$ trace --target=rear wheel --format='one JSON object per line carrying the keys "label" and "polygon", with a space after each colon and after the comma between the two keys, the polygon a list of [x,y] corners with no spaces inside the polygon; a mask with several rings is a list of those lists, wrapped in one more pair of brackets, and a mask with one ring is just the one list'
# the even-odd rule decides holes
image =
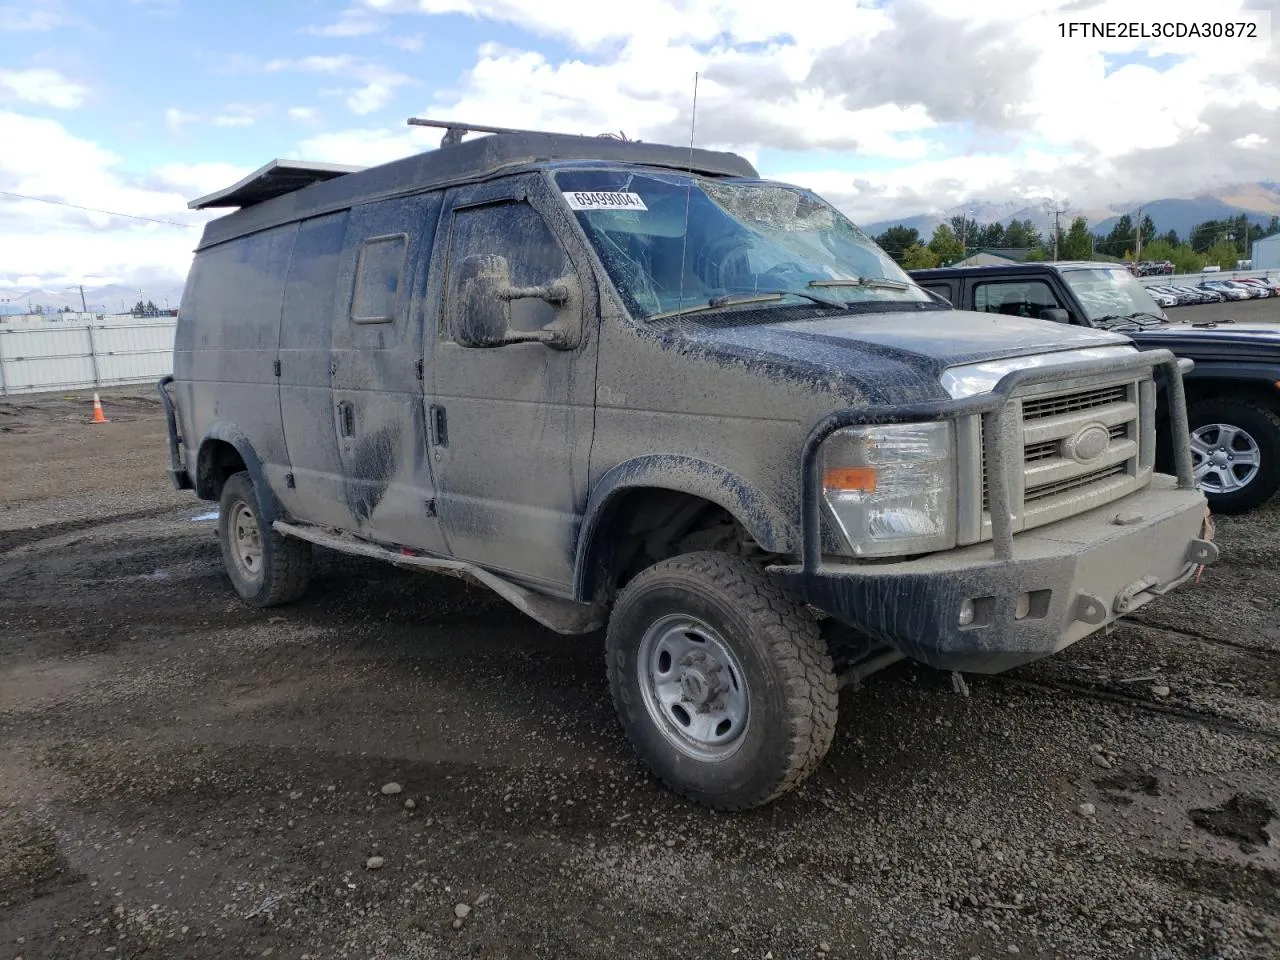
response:
{"label": "rear wheel", "polygon": [[305,593],[309,582],[312,560],[311,545],[305,541],[284,537],[273,529],[261,516],[257,497],[249,473],[241,471],[228,478],[222,490],[219,513],[219,537],[225,567],[238,594],[251,606],[268,607],[294,601]]}
{"label": "rear wheel", "polygon": [[672,789],[695,801],[717,809],[738,810],[761,805],[796,786],[818,766],[832,742],[837,714],[837,682],[830,657],[813,616],[783,593],[762,569],[746,560],[717,553],[686,554],[656,564],[637,575],[620,594],[610,620],[606,645],[609,682],[620,721],[641,759]]}
{"label": "rear wheel", "polygon": [[1196,480],[1214,512],[1226,514],[1245,512],[1267,502],[1280,488],[1280,418],[1264,407],[1245,399],[1222,398],[1197,402],[1188,409],[1193,465]]}

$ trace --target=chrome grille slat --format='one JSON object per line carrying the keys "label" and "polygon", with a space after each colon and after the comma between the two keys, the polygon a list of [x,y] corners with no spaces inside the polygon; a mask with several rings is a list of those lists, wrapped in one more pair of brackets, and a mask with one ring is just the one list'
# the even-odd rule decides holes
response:
{"label": "chrome grille slat", "polygon": [[[1014,478],[1010,487],[1018,493],[1011,506],[1015,531],[1029,529],[1089,510],[1143,487],[1152,471],[1141,463],[1143,405],[1151,403],[1151,391],[1140,390],[1140,380],[1113,381],[1100,384],[1076,381],[1069,389],[1042,388],[1014,398],[1009,413],[1021,412],[1021,458],[1008,465]],[[1083,462],[1072,458],[1070,441],[1084,428],[1095,423],[1107,429],[1108,445],[1100,454]],[[984,460],[981,476],[982,540],[991,537],[988,475]]]}
{"label": "chrome grille slat", "polygon": [[1115,403],[1124,403],[1127,399],[1128,393],[1126,384],[1045,397],[1029,398],[1023,403],[1023,421],[1028,421],[1070,413]]}

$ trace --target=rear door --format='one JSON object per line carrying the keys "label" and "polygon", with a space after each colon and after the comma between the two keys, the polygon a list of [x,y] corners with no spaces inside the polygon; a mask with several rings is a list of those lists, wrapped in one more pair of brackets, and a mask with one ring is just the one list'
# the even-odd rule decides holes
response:
{"label": "rear door", "polygon": [[342,501],[353,529],[374,540],[439,553],[444,553],[423,413],[423,319],[421,291],[441,203],[439,194],[386,200],[352,209],[336,274],[341,308],[333,323],[331,357],[332,415],[342,471]]}

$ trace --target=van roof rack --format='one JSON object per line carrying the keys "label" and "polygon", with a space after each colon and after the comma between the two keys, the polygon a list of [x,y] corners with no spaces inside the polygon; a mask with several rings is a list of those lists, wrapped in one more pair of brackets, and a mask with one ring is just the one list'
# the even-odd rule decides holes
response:
{"label": "van roof rack", "polygon": [[[512,134],[531,134],[563,137],[576,135],[529,129],[514,128],[412,117],[407,120],[407,125],[440,128],[446,131],[441,141],[441,148],[460,144],[467,133]],[[604,133],[599,137],[632,142],[624,133]]]}

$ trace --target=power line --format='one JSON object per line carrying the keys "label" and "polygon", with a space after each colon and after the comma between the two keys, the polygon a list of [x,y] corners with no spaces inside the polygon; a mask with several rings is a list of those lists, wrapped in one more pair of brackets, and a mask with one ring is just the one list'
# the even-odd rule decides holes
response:
{"label": "power line", "polygon": [[0,196],[16,199],[35,201],[79,210],[152,223],[189,228],[197,224],[186,224],[175,221],[134,215],[74,204],[64,201],[26,195],[8,191],[0,191]]}

